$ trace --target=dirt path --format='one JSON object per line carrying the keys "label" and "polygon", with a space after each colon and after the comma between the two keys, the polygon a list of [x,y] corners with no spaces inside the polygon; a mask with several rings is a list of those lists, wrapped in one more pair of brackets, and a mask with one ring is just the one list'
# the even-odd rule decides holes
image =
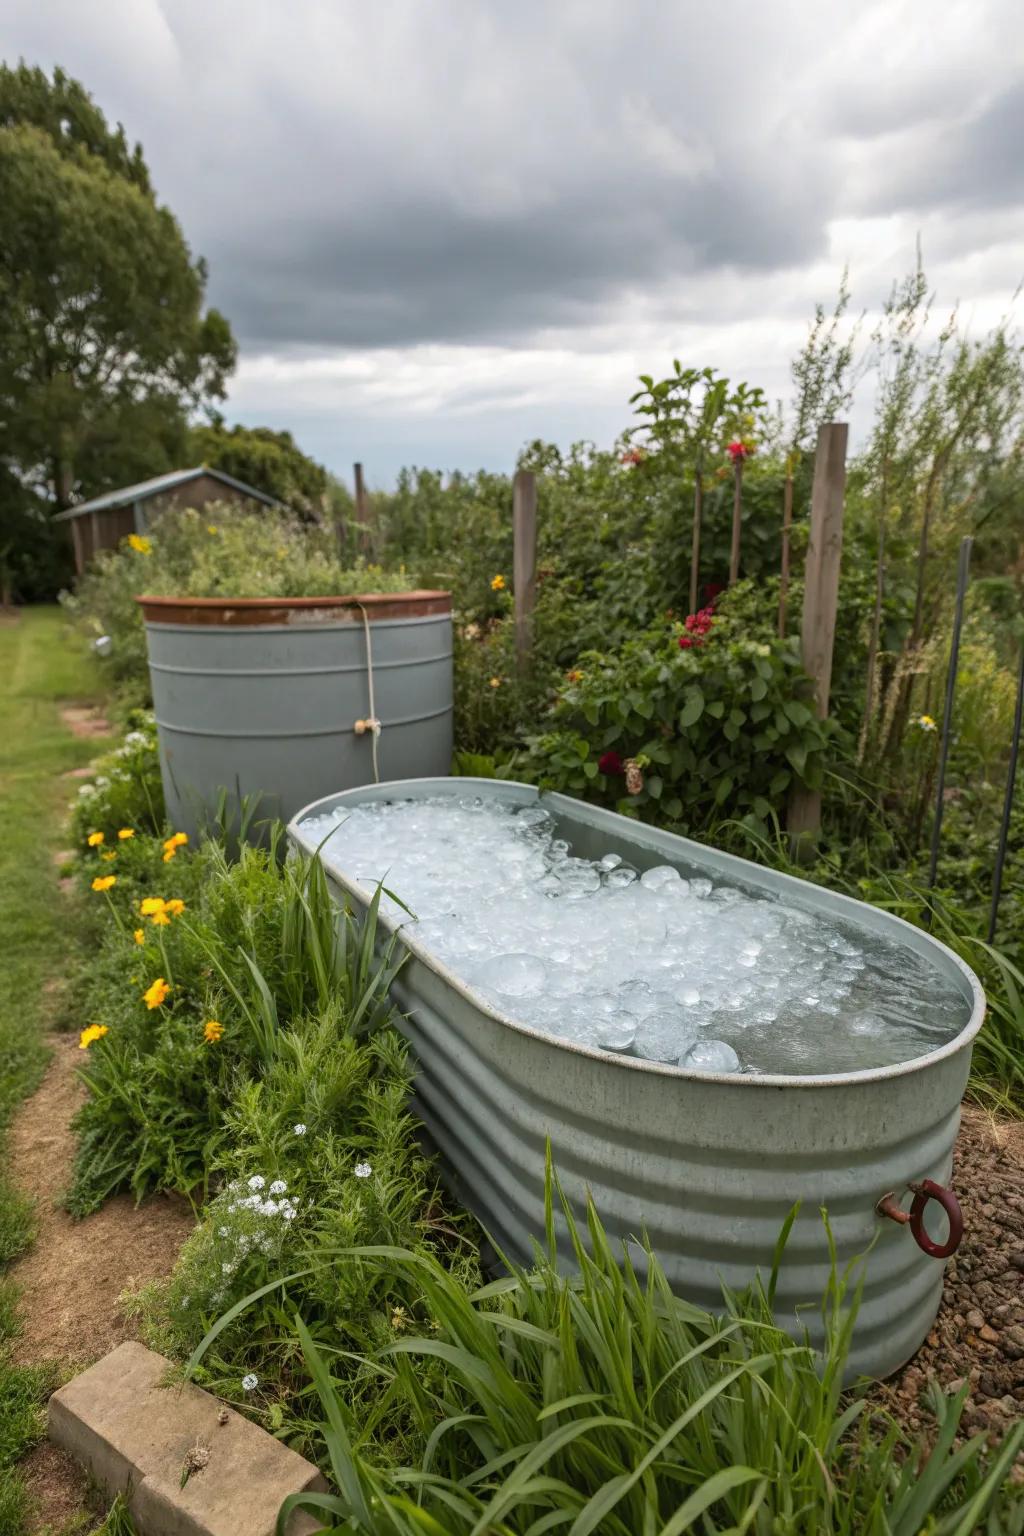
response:
{"label": "dirt path", "polygon": [[34,1244],[10,1266],[9,1274],[20,1289],[19,1317],[23,1328],[14,1350],[17,1362],[37,1364],[53,1358],[68,1366],[85,1366],[134,1334],[117,1307],[121,1292],[169,1272],[182,1242],[195,1223],[187,1201],[158,1196],[137,1207],[126,1194],[109,1200],[100,1211],[78,1221],[59,1205],[69,1180],[75,1147],[70,1121],[83,1095],[76,1073],[79,1059],[77,1040],[70,1035],[51,1036],[53,1057],[38,1091],[20,1107],[10,1130],[8,1144],[9,1173],[15,1185],[35,1199],[38,1231]]}

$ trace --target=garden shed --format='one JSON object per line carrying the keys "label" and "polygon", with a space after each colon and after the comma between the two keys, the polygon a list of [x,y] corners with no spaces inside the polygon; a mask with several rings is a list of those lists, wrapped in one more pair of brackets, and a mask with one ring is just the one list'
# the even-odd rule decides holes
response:
{"label": "garden shed", "polygon": [[80,575],[98,550],[116,548],[123,539],[132,533],[143,535],[163,512],[172,508],[199,507],[213,501],[256,503],[272,507],[282,505],[275,498],[214,468],[200,467],[170,472],[139,483],[106,493],[58,513],[53,521],[69,523],[74,543],[76,572]]}

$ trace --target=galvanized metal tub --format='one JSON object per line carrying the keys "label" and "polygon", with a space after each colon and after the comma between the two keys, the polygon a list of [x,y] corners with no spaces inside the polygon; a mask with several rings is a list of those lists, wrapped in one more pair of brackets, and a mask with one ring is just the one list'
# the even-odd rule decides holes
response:
{"label": "galvanized metal tub", "polygon": [[[286,599],[246,599],[141,597],[168,815],[175,827],[195,834],[226,790],[229,814],[237,815],[242,796],[259,796],[257,818],[288,820],[302,804],[329,791],[374,781],[374,733],[364,723],[374,717],[381,723],[376,745],[380,779],[449,772],[452,748],[452,642],[450,593],[414,590],[406,593]],[[373,705],[369,692],[372,657]]]}
{"label": "galvanized metal tub", "polygon": [[[859,923],[915,949],[960,990],[971,1015],[961,1034],[940,1049],[895,1067],[830,1076],[727,1076],[691,1073],[556,1040],[497,1012],[417,943],[414,924],[400,929],[411,955],[392,991],[418,1062],[415,1107],[443,1156],[452,1185],[509,1255],[528,1260],[532,1238],[542,1234],[545,1148],[550,1139],[553,1163],[576,1214],[583,1213],[588,1191],[611,1235],[626,1240],[646,1231],[678,1293],[711,1309],[721,1304],[721,1284],[739,1288],[770,1268],[779,1232],[794,1202],[803,1202],[788,1242],[776,1292],[777,1313],[783,1325],[821,1340],[819,1306],[831,1272],[820,1208],[826,1208],[841,1266],[869,1251],[850,1365],[851,1374],[888,1375],[912,1355],[931,1327],[941,1296],[943,1263],[921,1250],[908,1226],[887,1219],[875,1208],[889,1193],[906,1214],[909,1185],[926,1179],[947,1185],[974,1037],[984,1017],[984,998],[976,977],[946,946],[896,917],[833,892],[572,799],[503,781],[434,778],[331,795],[304,810],[288,827],[294,845],[313,853],[316,841],[300,825],[305,816],[368,800],[477,795],[549,809],[576,853],[589,857],[617,851],[641,869],[665,862],[778,896],[807,910]],[[337,895],[358,911],[369,899],[326,846],[320,856]],[[936,1204],[927,1205],[927,1229],[938,1246],[950,1240],[945,1217]]]}

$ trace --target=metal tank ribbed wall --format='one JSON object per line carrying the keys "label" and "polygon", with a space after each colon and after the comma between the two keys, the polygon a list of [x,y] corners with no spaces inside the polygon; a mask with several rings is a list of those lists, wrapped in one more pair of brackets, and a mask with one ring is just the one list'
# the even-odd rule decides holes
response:
{"label": "metal tank ribbed wall", "polygon": [[[646,1230],[678,1294],[712,1309],[721,1303],[721,1286],[743,1287],[759,1269],[767,1277],[780,1230],[793,1204],[803,1202],[785,1252],[775,1301],[780,1322],[821,1340],[820,1304],[831,1269],[820,1209],[826,1207],[841,1266],[870,1250],[849,1372],[885,1376],[911,1356],[932,1325],[941,1296],[943,1264],[919,1250],[909,1230],[879,1217],[875,1203],[890,1190],[905,1198],[907,1184],[926,1177],[947,1184],[973,1040],[985,1006],[974,975],[945,946],[890,915],[850,899],[558,795],[539,796],[577,852],[624,852],[640,868],[671,861],[781,896],[806,909],[854,921],[916,949],[960,989],[971,1010],[970,1022],[951,1044],[914,1061],[876,1071],[813,1077],[695,1075],[558,1041],[498,1014],[409,939],[410,959],[392,990],[418,1061],[416,1108],[445,1159],[451,1184],[506,1252],[523,1261],[544,1229],[544,1164],[549,1140],[556,1172],[577,1216],[584,1214],[588,1191],[609,1233],[627,1240]],[[309,811],[372,798],[470,792],[528,805],[538,797],[534,789],[485,781],[450,781],[377,788],[331,797]],[[336,892],[364,905],[367,899],[327,848],[322,856]],[[309,852],[314,846],[298,818],[289,830],[293,840]],[[928,1227],[942,1240],[945,1217],[932,1204]]]}
{"label": "metal tank ribbed wall", "polygon": [[225,791],[234,810],[242,796],[259,796],[257,819],[291,817],[299,807],[333,789],[368,784],[374,781],[372,733],[357,734],[355,724],[371,716],[365,616],[370,632],[376,716],[382,727],[376,748],[381,779],[448,774],[452,750],[452,638],[450,597],[448,593],[414,592],[347,599],[244,600],[142,598],[168,817],[176,828],[195,834]]}

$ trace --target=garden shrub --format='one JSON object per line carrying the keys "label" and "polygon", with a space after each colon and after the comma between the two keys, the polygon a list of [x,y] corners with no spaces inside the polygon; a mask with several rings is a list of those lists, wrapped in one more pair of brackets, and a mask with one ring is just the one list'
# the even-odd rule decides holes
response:
{"label": "garden shrub", "polygon": [[80,579],[73,595],[64,595],[65,606],[92,640],[107,635],[112,643],[107,663],[108,674],[128,704],[144,704],[149,698],[145,635],[141,612],[135,599],[139,594],[196,597],[293,597],[407,590],[411,580],[403,571],[391,572],[360,562],[349,568],[339,563],[334,533],[268,509],[255,512],[227,503],[210,503],[201,512],[191,509],[165,511],[148,536],[126,538],[117,550],[100,552]]}
{"label": "garden shrub", "polygon": [[[564,679],[550,717],[550,728],[532,738],[523,770],[543,786],[607,804],[641,818],[694,829],[728,816],[746,817],[762,828],[782,805],[793,782],[820,787],[829,732],[810,703],[810,687],[793,642],[750,638],[740,622],[706,609],[681,623],[666,623],[626,643],[614,654],[584,653]],[[632,783],[626,769],[631,762],[639,771]]]}

